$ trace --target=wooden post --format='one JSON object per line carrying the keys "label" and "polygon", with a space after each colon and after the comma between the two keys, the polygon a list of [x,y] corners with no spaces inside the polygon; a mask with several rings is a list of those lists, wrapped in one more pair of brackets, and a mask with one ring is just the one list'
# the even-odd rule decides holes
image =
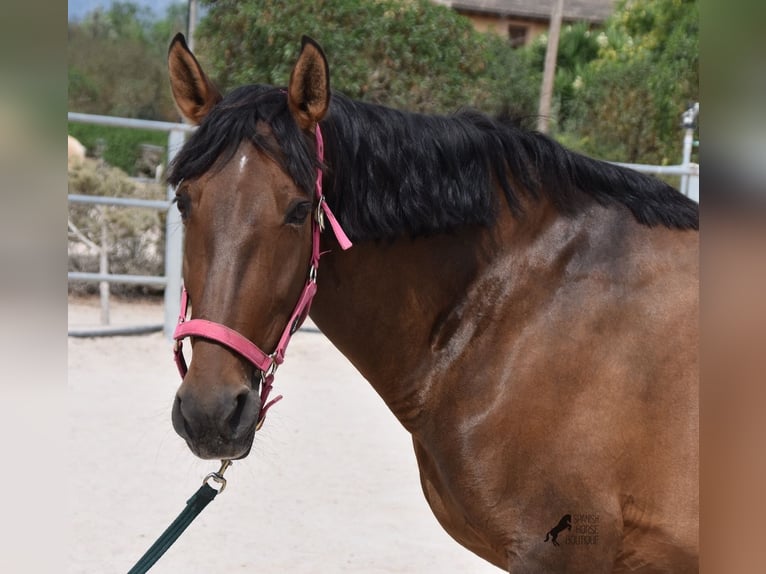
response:
{"label": "wooden post", "polygon": [[537,129],[543,133],[548,133],[553,88],[555,76],[557,56],[564,0],[555,0],[553,4],[548,33],[548,38],[539,106]]}

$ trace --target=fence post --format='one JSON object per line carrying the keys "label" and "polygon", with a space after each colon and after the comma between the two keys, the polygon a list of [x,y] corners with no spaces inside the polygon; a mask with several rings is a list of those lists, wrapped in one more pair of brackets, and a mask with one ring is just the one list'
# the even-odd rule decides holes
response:
{"label": "fence post", "polygon": [[[99,211],[101,222],[101,241],[99,257],[99,273],[106,275],[109,273],[108,255],[109,251],[109,241],[107,220],[108,208],[105,206],[100,206]],[[109,325],[110,321],[110,284],[106,281],[100,281],[99,286],[101,313],[101,325]]]}
{"label": "fence post", "polygon": [[687,191],[686,195],[691,199],[699,203],[699,165],[693,163],[688,165],[691,172],[688,177],[687,184]]}
{"label": "fence post", "polygon": [[[167,339],[171,339],[180,309],[180,299],[182,284],[183,228],[180,214],[173,205],[167,212],[166,223],[166,236],[165,269],[166,282],[164,297],[164,333]],[[169,132],[168,141],[168,165],[186,140],[184,131],[175,129]],[[173,187],[167,186],[167,200],[173,200],[175,192]]]}
{"label": "fence post", "polygon": [[[694,128],[696,119],[699,112],[699,102],[697,102],[682,114],[682,126],[684,129],[684,136],[682,158],[682,163],[687,169],[691,169],[691,157],[693,145]],[[690,179],[689,174],[684,174],[681,179],[680,191],[686,196],[690,195],[689,183]]]}

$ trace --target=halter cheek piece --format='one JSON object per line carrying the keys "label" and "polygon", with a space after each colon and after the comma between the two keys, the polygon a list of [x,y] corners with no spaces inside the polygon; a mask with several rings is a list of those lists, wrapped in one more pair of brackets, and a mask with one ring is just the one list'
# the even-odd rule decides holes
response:
{"label": "halter cheek piece", "polygon": [[[274,351],[268,355],[247,338],[225,325],[202,319],[186,319],[189,301],[185,286],[182,292],[180,313],[177,326],[173,334],[174,344],[174,358],[180,374],[183,380],[188,370],[182,351],[182,339],[191,336],[200,337],[220,343],[245,358],[259,370],[261,379],[260,409],[256,430],[262,426],[267,410],[281,399],[280,395],[267,402],[277,367],[283,363],[286,348],[292,335],[298,330],[308,314],[312,300],[317,290],[316,280],[320,257],[320,235],[324,227],[324,218],[326,217],[342,249],[346,250],[352,245],[326,202],[322,189],[322,172],[321,167],[317,169],[316,188],[317,206],[312,219],[312,256],[307,281],[301,293],[291,316]],[[317,153],[320,166],[324,159],[323,141],[320,126],[316,124],[316,141]]]}

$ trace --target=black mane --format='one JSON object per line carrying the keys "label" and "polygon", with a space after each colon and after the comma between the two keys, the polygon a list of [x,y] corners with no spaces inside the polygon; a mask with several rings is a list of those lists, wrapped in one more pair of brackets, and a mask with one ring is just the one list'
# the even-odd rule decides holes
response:
{"label": "black mane", "polygon": [[[271,86],[251,85],[235,89],[213,108],[178,153],[169,167],[167,182],[176,187],[182,180],[196,178],[213,169],[221,168],[230,161],[242,141],[249,140],[259,149],[267,153],[289,174],[299,186],[313,195],[313,187],[316,176],[315,146],[300,130],[288,110],[285,91]],[[258,128],[261,121],[269,126],[271,133]]]}
{"label": "black mane", "polygon": [[[451,116],[433,116],[409,113],[354,101],[335,93],[327,116],[322,122],[326,153],[326,190],[329,202],[352,241],[441,233],[465,225],[492,225],[498,207],[492,188],[500,184],[510,209],[518,217],[523,217],[521,197],[548,198],[563,214],[573,214],[594,201],[603,205],[626,205],[638,222],[650,226],[660,225],[682,229],[698,229],[698,205],[661,180],[571,152],[546,136],[473,111],[463,111]],[[288,110],[284,91],[268,86],[248,86],[235,90],[216,106],[174,160],[167,180],[174,185],[184,178],[192,178],[228,161],[241,141],[247,138],[272,156],[290,174],[299,186],[311,192],[315,175],[314,143],[299,131]],[[259,120],[269,124],[274,139],[255,130]]]}

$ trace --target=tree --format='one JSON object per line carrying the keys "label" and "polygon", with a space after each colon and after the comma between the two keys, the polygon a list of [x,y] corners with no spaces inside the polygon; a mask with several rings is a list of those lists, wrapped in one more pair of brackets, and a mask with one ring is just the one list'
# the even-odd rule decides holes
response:
{"label": "tree", "polygon": [[492,112],[512,102],[513,108],[528,111],[534,108],[536,87],[525,84],[526,69],[523,57],[512,51],[506,40],[493,35],[475,32],[469,21],[448,8],[426,0],[380,0],[373,2],[337,0],[278,2],[271,0],[207,0],[208,12],[200,23],[196,40],[197,51],[219,86],[226,90],[241,84],[260,83],[285,85],[299,49],[301,36],[305,33],[318,41],[328,54],[333,88],[353,98],[416,111],[451,112],[465,104]]}
{"label": "tree", "polygon": [[[164,18],[157,19],[149,9],[130,2],[114,2],[108,10],[97,9],[90,13],[80,22],[69,22],[68,31],[69,111],[154,120],[179,121],[180,117],[172,100],[167,77],[166,59],[167,47],[174,34],[186,28],[186,5],[182,3],[169,6]],[[92,155],[101,148],[99,154],[103,159],[131,174],[135,173],[135,165],[141,154],[140,144],[167,145],[167,135],[161,132],[71,123],[68,132],[83,143]]]}
{"label": "tree", "polygon": [[[556,71],[554,86],[553,114],[558,125],[565,124],[573,114],[576,106],[578,79],[587,67],[589,63],[598,57],[599,49],[596,39],[598,32],[593,31],[588,23],[582,22],[563,26],[559,40]],[[525,49],[528,53],[530,71],[538,78],[543,69],[548,39],[546,34],[541,34]]]}
{"label": "tree", "polygon": [[114,2],[107,11],[98,9],[88,14],[83,21],[68,24],[69,109],[73,111],[148,119],[177,120],[178,116],[171,98],[168,86],[165,58],[167,47],[174,32],[184,30],[185,22],[179,22],[179,6],[171,6],[165,19],[155,23],[151,11],[129,2]]}
{"label": "tree", "polygon": [[680,116],[691,104],[699,99],[699,39],[698,5],[697,0],[623,0],[603,32],[598,36],[599,56],[585,67],[576,85],[575,109],[563,127],[568,142],[593,155],[623,161],[666,164],[680,162]]}

